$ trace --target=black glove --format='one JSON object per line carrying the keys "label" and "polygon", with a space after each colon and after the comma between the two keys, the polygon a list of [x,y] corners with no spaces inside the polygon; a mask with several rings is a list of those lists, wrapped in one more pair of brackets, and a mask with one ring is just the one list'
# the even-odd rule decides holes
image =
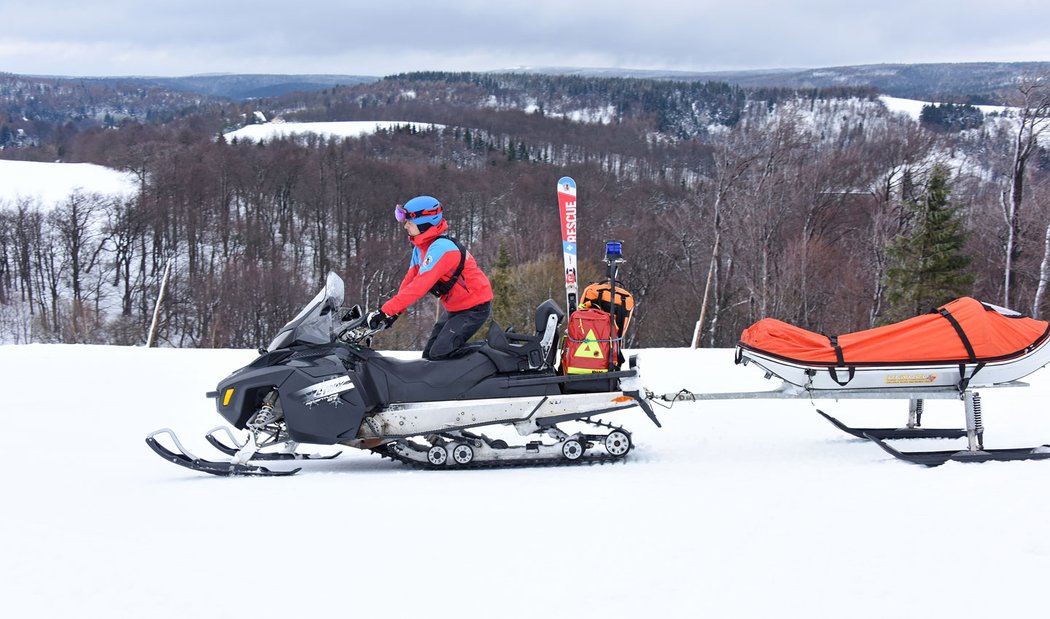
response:
{"label": "black glove", "polygon": [[388,316],[381,310],[375,310],[368,315],[367,320],[368,327],[373,330],[383,330],[388,328],[397,320],[397,315],[393,316]]}

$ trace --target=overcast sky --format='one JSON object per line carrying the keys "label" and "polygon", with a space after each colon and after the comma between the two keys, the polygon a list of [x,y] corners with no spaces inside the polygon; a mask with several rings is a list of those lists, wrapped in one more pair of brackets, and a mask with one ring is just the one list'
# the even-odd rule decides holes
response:
{"label": "overcast sky", "polygon": [[413,70],[486,70],[519,67],[610,67],[643,69],[712,70],[819,67],[850,64],[1050,60],[1050,1],[898,0],[789,0],[761,2],[752,0],[301,0],[0,0],[0,72],[75,76],[134,75],[174,76],[207,73],[310,73],[384,75]]}

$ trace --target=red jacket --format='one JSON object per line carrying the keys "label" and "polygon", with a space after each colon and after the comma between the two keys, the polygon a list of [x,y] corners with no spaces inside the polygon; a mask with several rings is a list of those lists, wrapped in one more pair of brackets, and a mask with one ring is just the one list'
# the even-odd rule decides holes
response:
{"label": "red jacket", "polygon": [[[447,222],[442,220],[437,225],[410,239],[414,246],[408,271],[400,285],[398,293],[380,307],[384,313],[391,316],[404,312],[406,308],[427,294],[438,281],[449,281],[460,263],[460,252],[454,242],[443,236],[448,230]],[[448,294],[440,297],[445,309],[450,312],[462,311],[492,300],[493,294],[488,279],[468,251],[461,276]]]}

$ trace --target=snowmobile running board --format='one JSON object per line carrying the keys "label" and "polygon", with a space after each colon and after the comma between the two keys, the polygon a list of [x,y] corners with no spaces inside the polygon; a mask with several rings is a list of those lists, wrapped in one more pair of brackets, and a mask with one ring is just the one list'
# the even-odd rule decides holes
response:
{"label": "snowmobile running board", "polygon": [[[229,456],[235,456],[244,446],[232,433],[226,426],[218,426],[207,433],[206,440],[216,449]],[[296,443],[290,441],[285,444],[286,451],[277,452],[265,452],[259,451],[252,456],[252,460],[331,460],[341,455],[341,451],[331,455],[311,454],[304,454],[295,452]],[[215,435],[222,431],[236,447],[232,447],[221,440]]]}
{"label": "snowmobile running board", "polygon": [[[980,396],[977,391],[947,387],[896,389],[807,389],[785,382],[780,388],[769,391],[694,393],[685,390],[658,396],[667,402],[746,399],[909,399],[909,418],[906,428],[853,428],[818,409],[817,412],[839,429],[852,435],[873,442],[894,457],[905,461],[928,466],[938,466],[948,461],[971,462],[1033,460],[1050,459],[1050,444],[1032,448],[985,449],[983,443],[984,432]],[[963,400],[967,425],[965,429],[945,428],[930,429],[921,427],[923,403],[927,399],[946,399]],[[959,438],[966,437],[968,441],[967,449],[938,451],[900,451],[885,443],[889,439],[930,438]],[[1005,383],[981,386],[983,388],[1026,387],[1028,383],[1012,381]]]}

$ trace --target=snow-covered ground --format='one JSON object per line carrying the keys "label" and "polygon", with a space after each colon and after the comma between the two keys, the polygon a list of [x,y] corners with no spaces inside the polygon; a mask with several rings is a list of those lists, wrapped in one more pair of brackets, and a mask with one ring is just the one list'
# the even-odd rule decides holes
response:
{"label": "snow-covered ground", "polygon": [[443,128],[443,125],[403,121],[342,121],[340,122],[274,122],[261,124],[247,125],[236,130],[225,133],[224,137],[228,142],[234,139],[261,142],[297,135],[315,134],[327,139],[334,138],[362,137],[383,130],[389,130],[399,127],[410,126],[421,132],[434,128]]}
{"label": "snow-covered ground", "polygon": [[0,160],[0,206],[14,204],[21,200],[27,200],[48,209],[66,200],[75,192],[113,196],[125,196],[134,195],[138,188],[137,182],[132,174],[94,164],[80,163],[55,163]]}
{"label": "snow-covered ground", "polygon": [[[937,102],[932,102],[900,98],[892,97],[885,95],[880,95],[879,98],[889,111],[897,113],[902,113],[908,116],[913,120],[918,121],[923,107]],[[975,107],[985,114],[990,114],[994,113],[1001,114],[1011,109],[1007,106],[977,105]]]}
{"label": "snow-covered ground", "polygon": [[[607,417],[632,429],[637,446],[625,463],[605,466],[476,471],[417,471],[353,450],[332,461],[306,462],[302,473],[288,478],[216,478],[177,467],[158,458],[142,441],[149,431],[169,425],[191,451],[215,457],[202,435],[221,421],[204,395],[224,376],[253,358],[251,351],[34,345],[0,347],[0,374],[4,381],[0,563],[4,617],[463,617],[919,617],[1036,616],[1046,608],[1045,581],[1050,571],[1050,462],[950,464],[930,469],[895,461],[873,444],[845,436],[817,415],[809,401],[740,400],[687,404],[656,410],[665,427],[657,429],[636,409]],[[774,388],[756,369],[733,365],[730,350],[642,350],[644,382],[656,393]],[[1050,375],[1043,369],[1029,378],[1032,388],[983,391],[988,447],[1034,445],[1050,441]],[[899,425],[905,420],[906,402],[818,401],[816,405],[854,425]],[[930,401],[925,422],[930,427],[960,424],[961,404]],[[907,448],[936,449],[963,441],[911,441]]]}

